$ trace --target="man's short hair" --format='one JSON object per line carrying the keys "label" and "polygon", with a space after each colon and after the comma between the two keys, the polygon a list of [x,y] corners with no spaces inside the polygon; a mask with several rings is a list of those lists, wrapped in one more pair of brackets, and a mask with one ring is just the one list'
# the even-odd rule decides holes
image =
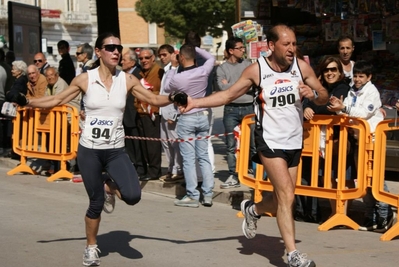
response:
{"label": "man's short hair", "polygon": [[44,75],[46,75],[48,70],[52,70],[50,69],[54,70],[54,74],[59,75],[59,72],[57,68],[53,67],[49,67],[44,70]]}
{"label": "man's short hair", "polygon": [[226,51],[229,51],[229,49],[233,49],[235,48],[237,43],[243,43],[243,40],[240,38],[232,36],[233,37],[230,37],[227,41],[226,39],[225,47]]}
{"label": "man's short hair", "polygon": [[69,44],[66,40],[62,40],[57,43],[57,48],[69,48]]}
{"label": "man's short hair", "polygon": [[359,60],[355,62],[353,69],[353,74],[364,74],[368,76],[372,75],[373,73],[373,65],[368,61],[363,60]]}
{"label": "man's short hair", "polygon": [[77,48],[82,48],[81,52],[87,54],[87,58],[90,59],[92,59],[94,50],[93,51],[93,47],[90,44],[86,43],[85,43],[78,45]]}
{"label": "man's short hair", "polygon": [[194,46],[189,44],[185,44],[181,46],[180,50],[180,54],[184,56],[187,59],[195,59],[196,57],[196,51]]}
{"label": "man's short hair", "polygon": [[201,45],[201,39],[198,33],[197,33],[193,31],[190,31],[186,33],[184,41],[185,44],[188,44],[196,47],[200,47]]}

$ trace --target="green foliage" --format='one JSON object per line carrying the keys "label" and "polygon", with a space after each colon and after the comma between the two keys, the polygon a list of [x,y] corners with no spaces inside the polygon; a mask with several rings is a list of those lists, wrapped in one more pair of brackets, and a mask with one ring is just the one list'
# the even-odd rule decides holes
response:
{"label": "green foliage", "polygon": [[231,33],[231,27],[235,22],[235,0],[227,0],[221,3],[219,0],[141,0],[136,2],[136,10],[139,16],[143,17],[146,22],[155,23],[159,26],[165,28],[166,34],[180,38],[184,38],[185,33],[191,30],[195,31],[203,36],[207,33],[215,37],[221,36],[223,29]]}

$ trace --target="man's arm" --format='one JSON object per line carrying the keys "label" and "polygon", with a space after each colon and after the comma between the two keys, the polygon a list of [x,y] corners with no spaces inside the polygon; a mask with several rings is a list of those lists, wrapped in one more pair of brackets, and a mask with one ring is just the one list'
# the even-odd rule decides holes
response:
{"label": "man's arm", "polygon": [[215,59],[210,53],[205,50],[201,49],[197,47],[195,47],[196,53],[200,54],[198,55],[200,56],[206,60],[203,66],[206,71],[208,75],[213,71],[213,68],[215,63]]}
{"label": "man's arm", "polygon": [[217,80],[218,87],[220,90],[224,90],[228,89],[231,85],[227,79],[227,76],[224,70],[223,65],[219,65],[216,70]]}

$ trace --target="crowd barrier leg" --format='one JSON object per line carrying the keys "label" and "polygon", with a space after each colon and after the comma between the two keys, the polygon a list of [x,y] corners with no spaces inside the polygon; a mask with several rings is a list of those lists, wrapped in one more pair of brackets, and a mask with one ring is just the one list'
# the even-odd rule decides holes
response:
{"label": "crowd barrier leg", "polygon": [[73,178],[73,174],[67,170],[67,162],[66,160],[62,160],[60,166],[60,170],[55,173],[49,177],[47,179],[48,182],[52,182],[59,179],[71,179]]}
{"label": "crowd barrier leg", "polygon": [[38,173],[30,167],[27,164],[27,162],[26,157],[21,155],[20,158],[20,164],[11,170],[7,172],[7,175],[11,175],[9,176],[19,173],[28,173],[33,175],[37,175]]}

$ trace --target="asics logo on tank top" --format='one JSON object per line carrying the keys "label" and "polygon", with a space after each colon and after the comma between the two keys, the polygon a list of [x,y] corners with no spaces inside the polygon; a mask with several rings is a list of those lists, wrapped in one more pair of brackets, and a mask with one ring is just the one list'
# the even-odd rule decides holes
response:
{"label": "asics logo on tank top", "polygon": [[274,74],[272,73],[270,74],[266,74],[263,76],[263,80],[274,76]]}
{"label": "asics logo on tank top", "polygon": [[90,122],[90,125],[97,125],[95,124],[100,125],[113,126],[113,121],[111,120],[98,120],[98,118],[96,118]]}
{"label": "asics logo on tank top", "polygon": [[293,85],[288,85],[290,86],[274,86],[270,92],[270,95],[274,95],[276,93],[281,93],[293,91]]}

